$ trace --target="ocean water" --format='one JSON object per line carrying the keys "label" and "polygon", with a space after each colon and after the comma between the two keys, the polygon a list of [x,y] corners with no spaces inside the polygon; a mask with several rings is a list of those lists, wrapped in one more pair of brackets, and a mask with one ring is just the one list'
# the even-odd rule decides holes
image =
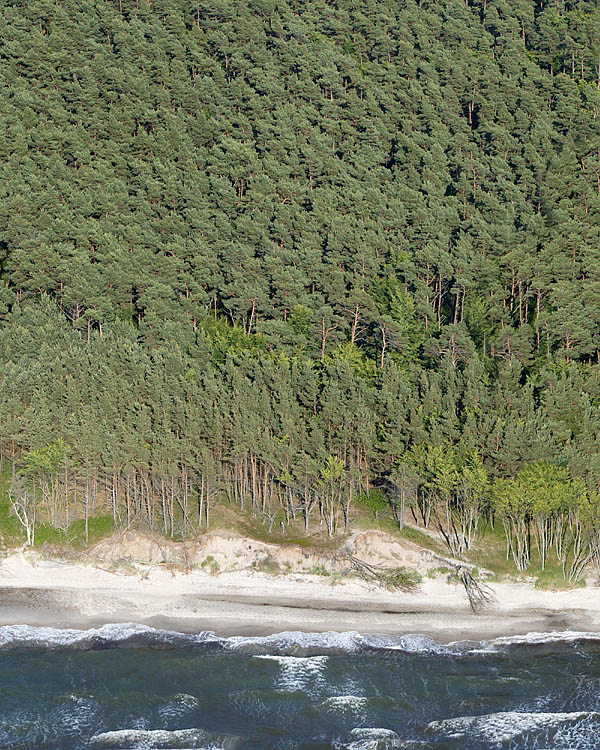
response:
{"label": "ocean water", "polygon": [[127,749],[186,748],[281,750],[375,750],[413,748],[439,750],[499,748],[578,748],[600,748],[600,634],[571,633],[547,634],[442,645],[424,636],[362,636],[356,633],[320,634],[286,633],[264,638],[218,638],[212,634],[185,635],[122,623],[88,631],[9,626],[0,628],[0,750]]}

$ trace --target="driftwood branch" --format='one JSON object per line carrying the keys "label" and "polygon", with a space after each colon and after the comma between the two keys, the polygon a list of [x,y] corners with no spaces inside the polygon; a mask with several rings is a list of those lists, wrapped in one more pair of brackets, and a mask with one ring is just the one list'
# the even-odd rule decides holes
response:
{"label": "driftwood branch", "polygon": [[[448,566],[454,573],[463,585],[472,611],[475,613],[481,612],[484,608],[493,602],[495,598],[493,591],[488,585],[476,579],[473,573],[477,568],[475,565],[445,557],[431,552],[432,557]],[[482,570],[486,575],[490,575],[490,571]]]}
{"label": "driftwood branch", "polygon": [[494,595],[490,587],[483,583],[478,581],[473,575],[471,571],[464,567],[458,566],[456,572],[465,589],[471,609],[475,613],[482,611],[488,605],[494,600]]}

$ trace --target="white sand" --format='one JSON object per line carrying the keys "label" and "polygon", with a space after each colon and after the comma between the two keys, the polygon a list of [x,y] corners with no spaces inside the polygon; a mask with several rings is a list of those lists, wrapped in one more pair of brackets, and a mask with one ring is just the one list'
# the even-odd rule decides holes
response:
{"label": "white sand", "polygon": [[23,624],[86,628],[112,622],[136,622],[188,632],[214,630],[221,635],[259,635],[288,630],[319,632],[327,630],[398,634],[419,632],[447,641],[463,638],[479,639],[538,631],[567,630],[600,631],[600,588],[587,588],[555,593],[536,590],[529,584],[491,584],[496,600],[481,614],[471,614],[463,587],[440,579],[425,578],[418,591],[411,593],[392,592],[371,588],[361,581],[352,580],[332,585],[329,578],[306,574],[295,574],[275,577],[252,571],[229,572],[214,576],[198,569],[188,573],[171,572],[163,566],[140,566],[136,576],[112,572],[90,565],[43,559],[34,553],[16,552],[0,562],[0,625]]}

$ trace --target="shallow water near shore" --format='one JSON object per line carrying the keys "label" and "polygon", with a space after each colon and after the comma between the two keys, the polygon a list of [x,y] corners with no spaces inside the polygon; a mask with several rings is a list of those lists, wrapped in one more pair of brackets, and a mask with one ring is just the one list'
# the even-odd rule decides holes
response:
{"label": "shallow water near shore", "polygon": [[386,748],[430,748],[438,750],[498,748],[597,748],[600,731],[600,634],[557,633],[442,645],[424,636],[362,636],[357,633],[285,633],[263,638],[219,638],[210,633],[187,635],[122,623],[87,631],[10,626],[0,628],[0,748],[38,750],[188,748],[286,750],[382,750]]}

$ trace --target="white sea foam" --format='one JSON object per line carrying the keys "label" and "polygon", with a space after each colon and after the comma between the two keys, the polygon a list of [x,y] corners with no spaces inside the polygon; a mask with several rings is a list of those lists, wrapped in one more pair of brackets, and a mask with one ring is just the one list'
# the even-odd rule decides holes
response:
{"label": "white sea foam", "polygon": [[600,642],[600,633],[595,632],[575,631],[561,631],[559,632],[532,632],[522,635],[507,636],[495,638],[488,643],[483,645],[489,649],[496,649],[499,647],[522,646],[550,645],[560,643],[571,644],[579,642]]}
{"label": "white sea foam", "polygon": [[187,729],[170,731],[164,730],[147,730],[125,729],[101,733],[91,738],[90,746],[96,750],[167,750],[182,750],[186,748],[208,750],[233,750],[239,747],[239,738],[226,735],[215,735],[200,729]]}
{"label": "white sea foam", "polygon": [[401,636],[393,636],[374,634],[361,634],[355,631],[341,632],[310,633],[291,631],[278,633],[264,637],[246,637],[236,636],[222,639],[223,646],[230,649],[253,652],[260,651],[271,653],[306,655],[313,653],[352,653],[368,650],[392,650],[410,653],[454,654],[469,652],[480,643],[471,641],[463,641],[446,644],[439,643],[429,636],[418,634],[409,634]]}
{"label": "white sea foam", "polygon": [[62,629],[39,627],[34,627],[26,625],[11,625],[0,627],[0,647],[5,648],[9,647],[30,646],[42,646],[57,647],[71,645],[86,636],[89,631],[84,631],[69,629]]}
{"label": "white sea foam", "polygon": [[365,644],[374,648],[402,651],[408,653],[429,653],[439,655],[447,654],[452,655],[468,654],[473,655],[483,655],[493,653],[513,647],[541,646],[557,644],[580,644],[600,642],[600,633],[580,631],[561,631],[559,632],[532,632],[520,635],[499,637],[489,641],[474,641],[464,640],[443,644],[428,636],[419,634],[409,634],[395,638],[383,636],[365,636]]}
{"label": "white sea foam", "polygon": [[366,697],[353,695],[340,695],[338,696],[332,696],[324,700],[321,705],[327,712],[334,713],[361,713],[367,704],[368,700]]}
{"label": "white sea foam", "polygon": [[372,727],[358,727],[351,730],[350,735],[352,739],[399,739],[398,734],[394,731],[386,728]]}
{"label": "white sea foam", "polygon": [[361,727],[353,729],[350,733],[349,743],[344,745],[345,750],[392,750],[405,747],[405,745],[400,739],[397,733],[387,728],[371,727]]}
{"label": "white sea foam", "polygon": [[596,737],[600,726],[600,713],[591,712],[533,713],[509,711],[479,716],[464,716],[428,723],[428,731],[440,734],[449,739],[461,740],[466,739],[483,741],[491,743],[493,747],[501,747],[531,733],[544,735],[543,740],[552,740],[557,732],[582,725]]}
{"label": "white sea foam", "polygon": [[235,636],[222,639],[210,631],[192,634],[157,629],[134,623],[117,623],[87,630],[67,629],[21,625],[0,626],[0,648],[68,648],[91,649],[99,647],[138,645],[154,647],[211,644],[223,649],[256,654],[306,657],[334,653],[354,653],[367,650],[381,650],[440,655],[485,655],[515,647],[548,646],[555,644],[580,644],[600,642],[600,633],[571,631],[557,632],[534,632],[523,635],[500,637],[488,642],[462,641],[443,644],[426,635],[408,634],[402,636],[362,635],[357,632],[329,632],[323,633],[283,632],[263,637],[251,637]]}
{"label": "white sea foam", "polygon": [[322,674],[328,659],[326,655],[307,657],[268,655],[256,655],[255,658],[276,661],[280,667],[280,672],[277,682],[277,686],[286,691],[293,692],[298,691],[309,692],[323,682]]}
{"label": "white sea foam", "polygon": [[395,644],[391,644],[387,646],[388,649],[399,650],[410,653],[431,653],[440,654],[448,651],[449,647],[436,641],[432,638],[428,636],[419,634],[407,634],[399,638]]}
{"label": "white sea foam", "polygon": [[0,648],[92,648],[96,646],[109,645],[114,646],[131,643],[142,643],[146,645],[181,645],[198,643],[213,640],[218,641],[213,633],[207,632],[192,635],[157,629],[134,623],[116,623],[86,630],[52,628],[48,627],[35,627],[27,625],[0,626]]}
{"label": "white sea foam", "polygon": [[251,637],[235,636],[227,638],[219,638],[211,630],[195,634],[188,634],[158,629],[134,623],[116,623],[86,630],[39,627],[20,625],[0,626],[0,648],[88,648],[134,644],[153,646],[172,645],[192,645],[202,643],[211,643],[229,650],[256,653],[308,656],[315,652],[359,652],[366,644],[365,638],[356,632],[334,632],[320,633],[284,632],[262,637]]}
{"label": "white sea foam", "polygon": [[365,644],[365,638],[355,631],[343,632],[308,633],[300,631],[289,631],[262,637],[250,637],[234,636],[223,640],[224,645],[232,649],[241,650],[264,649],[270,651],[284,651],[309,652],[314,650],[340,652],[351,652],[361,650]]}
{"label": "white sea foam", "polygon": [[198,699],[192,695],[181,693],[173,696],[164,704],[159,707],[158,712],[163,720],[180,719],[197,708],[199,704]]}

